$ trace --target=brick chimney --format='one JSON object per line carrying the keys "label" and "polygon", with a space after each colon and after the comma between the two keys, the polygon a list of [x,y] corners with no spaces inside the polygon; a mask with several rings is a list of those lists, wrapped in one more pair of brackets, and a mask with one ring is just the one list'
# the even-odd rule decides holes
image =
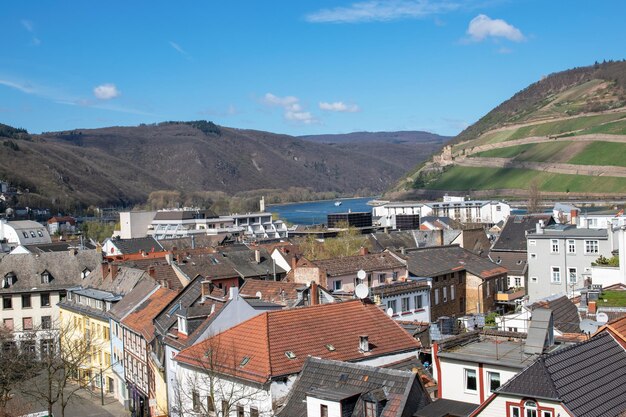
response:
{"label": "brick chimney", "polygon": [[296,268],[298,259],[296,259],[298,258],[294,255],[291,260],[291,268],[294,269]]}
{"label": "brick chimney", "polygon": [[101,263],[102,277],[104,278],[108,275],[109,271],[109,266],[108,262],[104,261]]}
{"label": "brick chimney", "polygon": [[597,305],[596,301],[589,301],[588,304],[588,314],[596,314],[597,310]]}
{"label": "brick chimney", "polygon": [[575,225],[577,224],[578,211],[574,209],[573,208],[570,212],[570,224]]}
{"label": "brick chimney", "polygon": [[439,230],[435,230],[435,232],[437,235],[437,245],[442,246],[444,245],[444,230],[442,229],[437,229]]}
{"label": "brick chimney", "polygon": [[368,248],[362,246],[359,250],[359,255],[362,256],[369,254],[369,252]]}
{"label": "brick chimney", "polygon": [[317,282],[313,281],[311,281],[310,290],[311,291],[310,302],[311,305],[317,305],[320,303],[319,300],[319,290]]}
{"label": "brick chimney", "polygon": [[156,274],[156,270],[154,266],[150,266],[147,271],[150,277],[155,278]]}
{"label": "brick chimney", "polygon": [[114,280],[116,277],[118,273],[118,265],[116,264],[110,264],[111,279]]}

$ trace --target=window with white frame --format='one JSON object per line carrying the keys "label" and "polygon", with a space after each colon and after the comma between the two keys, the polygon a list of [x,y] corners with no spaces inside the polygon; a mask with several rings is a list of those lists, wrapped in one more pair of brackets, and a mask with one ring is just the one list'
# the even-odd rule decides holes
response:
{"label": "window with white frame", "polygon": [[585,240],[585,254],[595,254],[599,253],[599,241],[597,240]]}
{"label": "window with white frame", "polygon": [[572,284],[575,284],[577,281],[577,268],[568,268],[568,282]]}
{"label": "window with white frame", "polygon": [[516,406],[510,406],[509,411],[510,411],[509,415],[512,417],[521,417],[521,412],[520,407]]}
{"label": "window with white frame", "polygon": [[553,415],[551,411],[547,411],[543,410],[541,413],[541,417],[553,417]]}
{"label": "window with white frame", "polygon": [[517,276],[519,277],[515,277],[515,287],[521,287],[521,277]]}
{"label": "window with white frame", "polygon": [[340,280],[335,280],[333,284],[333,290],[336,291],[341,291],[342,287],[342,281]]}
{"label": "window with white frame", "polygon": [[456,286],[452,285],[450,287],[450,296],[451,300],[454,300],[455,298],[455,287]]}
{"label": "window with white frame", "polygon": [[447,287],[443,287],[443,303],[447,302]]}
{"label": "window with white frame", "polygon": [[559,253],[559,243],[558,239],[551,239],[551,253]]}
{"label": "window with white frame", "polygon": [[493,393],[494,392],[500,387],[501,381],[500,377],[500,373],[496,372],[487,372],[488,381],[489,387],[489,392]]}
{"label": "window with white frame", "polygon": [[575,240],[571,239],[568,239],[567,242],[567,253],[571,254],[575,254],[576,252]]}
{"label": "window with white frame", "polygon": [[394,300],[388,300],[387,304],[387,308],[392,310],[394,314],[397,313],[398,313],[397,306],[397,302],[394,298]]}
{"label": "window with white frame", "polygon": [[474,392],[474,394],[477,390],[477,379],[476,370],[472,369],[464,369],[464,377],[465,381],[464,385],[465,391],[470,392]]}
{"label": "window with white frame", "polygon": [[410,298],[408,297],[403,297],[402,299],[401,297],[402,311],[403,312],[408,312],[410,309]]}
{"label": "window with white frame", "polygon": [[435,305],[439,304],[439,289],[435,289],[434,292],[434,303]]}
{"label": "window with white frame", "polygon": [[533,246],[537,245],[536,244],[536,240],[532,239],[533,240],[528,240],[528,245]]}
{"label": "window with white frame", "polygon": [[561,274],[560,267],[556,267],[555,266],[551,267],[551,282],[554,283],[561,283]]}
{"label": "window with white frame", "polygon": [[419,309],[423,308],[422,301],[422,296],[421,294],[419,295],[414,296],[414,307],[415,309]]}
{"label": "window with white frame", "polygon": [[537,404],[533,401],[526,401],[524,405],[525,411],[525,417],[537,417]]}

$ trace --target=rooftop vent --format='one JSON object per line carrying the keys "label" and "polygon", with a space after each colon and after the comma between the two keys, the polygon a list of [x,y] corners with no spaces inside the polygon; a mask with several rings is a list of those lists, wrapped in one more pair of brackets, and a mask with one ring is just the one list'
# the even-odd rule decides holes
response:
{"label": "rooftop vent", "polygon": [[325,346],[328,351],[332,352],[336,350],[336,348],[331,344],[326,344]]}
{"label": "rooftop vent", "polygon": [[285,354],[286,355],[288,359],[292,359],[292,360],[296,358],[296,354],[292,351],[286,351]]}
{"label": "rooftop vent", "polygon": [[240,364],[240,367],[243,367],[249,362],[250,358],[249,356],[244,356]]}

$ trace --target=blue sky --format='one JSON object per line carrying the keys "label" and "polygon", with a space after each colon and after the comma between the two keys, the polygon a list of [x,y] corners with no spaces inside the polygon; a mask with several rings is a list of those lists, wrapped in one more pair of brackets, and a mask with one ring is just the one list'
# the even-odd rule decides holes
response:
{"label": "blue sky", "polygon": [[424,130],[453,135],[519,90],[547,74],[572,67],[592,64],[597,60],[626,58],[626,1],[453,0],[277,1],[97,1],[5,1],[0,7],[0,122],[37,132],[168,121],[208,119],[222,125],[298,135],[357,131]]}

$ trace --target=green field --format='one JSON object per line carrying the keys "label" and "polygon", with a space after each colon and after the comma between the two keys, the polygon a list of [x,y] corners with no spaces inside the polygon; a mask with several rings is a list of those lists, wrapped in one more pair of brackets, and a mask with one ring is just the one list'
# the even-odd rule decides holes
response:
{"label": "green field", "polygon": [[514,160],[519,161],[545,162],[550,161],[550,159],[571,144],[568,142],[545,142],[547,143],[528,144],[489,150],[475,154],[475,156],[484,157],[514,158]]}
{"label": "green field", "polygon": [[557,135],[573,131],[594,127],[600,124],[620,119],[624,117],[624,113],[614,113],[610,114],[604,114],[592,116],[586,116],[570,119],[522,127],[513,132],[506,140],[512,140],[535,136],[542,136]]}
{"label": "green field", "polygon": [[626,167],[626,143],[603,142],[600,141],[596,142],[592,142],[576,155],[568,162],[572,164],[583,165],[605,165]]}
{"label": "green field", "polygon": [[624,120],[620,120],[591,127],[583,130],[577,133],[577,135],[592,134],[607,134],[622,135],[626,135],[626,119],[622,119]]}
{"label": "green field", "polygon": [[598,306],[611,307],[626,307],[626,291],[608,290],[607,291],[603,291],[598,302]]}
{"label": "green field", "polygon": [[445,172],[436,180],[427,185],[427,189],[457,191],[499,189],[528,189],[530,182],[536,180],[541,191],[552,192],[575,192],[584,193],[588,192],[599,193],[626,193],[626,178],[614,177],[593,177],[574,175],[558,174],[524,169],[502,168],[484,168],[455,166]]}

